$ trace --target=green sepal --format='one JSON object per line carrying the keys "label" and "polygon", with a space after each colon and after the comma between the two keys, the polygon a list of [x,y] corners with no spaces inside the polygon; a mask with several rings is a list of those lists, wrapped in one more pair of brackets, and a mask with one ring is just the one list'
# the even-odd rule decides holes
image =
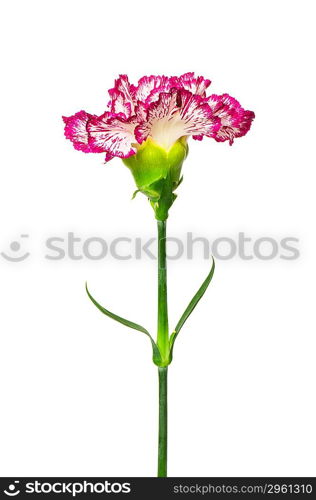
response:
{"label": "green sepal", "polygon": [[140,192],[138,188],[137,190],[135,190],[133,194],[131,199],[134,200],[138,193]]}
{"label": "green sepal", "polygon": [[114,320],[128,327],[141,332],[147,335],[151,341],[153,352],[153,361],[157,366],[161,366],[161,357],[160,352],[155,342],[149,332],[145,328],[138,324],[130,321],[115,314],[111,312],[99,304],[90,293],[88,289],[87,282],[86,285],[86,291],[88,296],[94,305],[104,314]]}
{"label": "green sepal", "polygon": [[176,198],[173,192],[179,185],[182,181],[181,174],[182,165],[188,153],[188,147],[186,137],[182,137],[174,143],[169,150],[165,149],[150,138],[140,145],[134,144],[137,152],[129,158],[123,159],[123,163],[130,169],[132,173],[139,192],[147,196],[155,212],[157,220],[165,220],[168,216],[168,211]]}
{"label": "green sepal", "polygon": [[177,196],[173,191],[174,187],[171,172],[168,172],[167,177],[158,181],[154,183],[156,188],[159,192],[159,196],[155,199],[151,199],[151,204],[155,212],[156,219],[162,221],[166,220],[168,217],[168,212],[170,208],[175,200]]}
{"label": "green sepal", "polygon": [[188,318],[191,314],[206,291],[213,277],[215,269],[215,262],[212,256],[212,266],[210,271],[208,275],[188,305],[181,317],[169,339],[170,353],[170,362],[172,361],[173,351],[175,341],[181,329]]}

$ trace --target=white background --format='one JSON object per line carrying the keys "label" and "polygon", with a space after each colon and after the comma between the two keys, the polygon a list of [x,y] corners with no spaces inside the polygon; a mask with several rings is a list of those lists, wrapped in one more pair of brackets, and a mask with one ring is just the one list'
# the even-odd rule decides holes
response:
{"label": "white background", "polygon": [[[1,344],[1,476],[153,476],[156,472],[157,409],[157,376],[147,338],[114,322],[97,312],[84,293],[84,281],[88,279],[92,293],[107,307],[155,331],[156,263],[150,259],[119,261],[112,258],[52,261],[45,259],[45,238],[73,231],[80,237],[100,236],[110,241],[114,236],[155,237],[154,215],[144,196],[131,201],[134,185],[131,175],[118,159],[104,167],[103,156],[77,153],[64,138],[61,117],[83,109],[101,115],[108,100],[107,92],[118,73],[127,73],[133,82],[144,74],[180,74],[189,70],[213,79],[213,93],[228,92],[257,114],[251,132],[231,146],[210,140],[190,143],[190,154],[184,166],[184,181],[170,216],[169,235],[182,237],[188,231],[211,239],[221,236],[234,237],[242,230],[254,239],[264,236],[299,238],[300,258],[296,260],[218,260],[214,281],[179,336],[169,372],[169,475],[174,476],[315,476],[315,165],[314,47],[313,1],[159,1],[27,1],[5,2],[1,15],[2,76],[1,81],[1,251],[10,254],[9,243],[27,233],[22,250],[32,253],[24,262],[13,263],[0,256]],[[169,261],[170,323],[173,327],[210,267],[199,251],[192,260]]]}

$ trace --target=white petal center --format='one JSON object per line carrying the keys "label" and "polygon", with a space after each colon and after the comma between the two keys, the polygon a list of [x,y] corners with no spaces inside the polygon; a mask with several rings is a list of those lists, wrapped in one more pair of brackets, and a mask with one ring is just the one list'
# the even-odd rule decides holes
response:
{"label": "white petal center", "polygon": [[186,134],[186,122],[181,119],[179,112],[177,112],[171,117],[167,117],[157,120],[153,122],[150,135],[154,141],[167,150],[169,150],[172,146],[178,139]]}

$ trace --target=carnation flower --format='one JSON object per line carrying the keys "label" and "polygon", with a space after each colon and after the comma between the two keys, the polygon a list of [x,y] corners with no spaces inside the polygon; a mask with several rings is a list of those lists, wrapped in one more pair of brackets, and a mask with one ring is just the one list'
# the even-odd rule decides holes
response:
{"label": "carnation flower", "polygon": [[[205,136],[220,142],[228,141],[231,146],[235,138],[243,136],[248,132],[255,114],[241,107],[238,101],[227,94],[206,96],[206,91],[212,82],[201,76],[195,78],[194,73],[185,73],[179,77],[153,76],[143,76],[136,85],[130,84],[127,75],[120,75],[113,88],[109,90],[110,100],[104,113],[98,116],[81,111],[69,117],[64,117],[66,138],[71,140],[75,149],[88,153],[105,153],[106,163],[115,157],[120,157],[132,172],[138,189],[150,199],[157,215],[158,204],[162,205],[162,190],[169,198],[160,217],[165,217],[175,197],[173,193],[181,181],[181,170],[182,164],[188,153],[187,140],[191,135],[195,140],[202,140]],[[165,182],[169,175],[168,188]]]}
{"label": "carnation flower", "polygon": [[179,138],[191,136],[200,141],[204,136],[213,138],[217,141],[222,142],[228,140],[231,145],[235,138],[245,135],[249,129],[254,116],[253,112],[244,110],[237,100],[227,94],[206,96],[206,90],[210,85],[211,81],[201,77],[195,77],[193,73],[187,73],[179,77],[153,76],[145,76],[141,78],[136,86],[130,84],[127,75],[121,75],[115,82],[114,88],[109,90],[110,98],[107,109],[100,117],[81,111],[70,117],[64,117],[66,138],[72,141],[75,148],[87,153],[106,153],[106,162],[116,156],[120,158],[127,158],[137,153],[137,147],[149,137],[160,146],[168,151]]}

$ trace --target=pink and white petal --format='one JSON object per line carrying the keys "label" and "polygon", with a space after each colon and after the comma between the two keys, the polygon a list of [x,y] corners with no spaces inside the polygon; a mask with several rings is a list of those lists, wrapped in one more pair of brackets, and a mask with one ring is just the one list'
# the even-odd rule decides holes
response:
{"label": "pink and white petal", "polygon": [[246,110],[242,110],[234,120],[235,124],[233,125],[221,125],[221,126],[215,137],[215,141],[222,142],[228,140],[230,145],[232,145],[235,139],[243,136],[249,131],[252,122],[255,116],[255,114],[251,111]]}
{"label": "pink and white petal", "polygon": [[119,78],[115,82],[114,88],[110,89],[109,92],[111,99],[110,106],[111,104],[111,111],[114,113],[123,113],[128,119],[134,112],[134,102],[132,97],[131,88],[127,75],[119,75]]}
{"label": "pink and white petal", "polygon": [[181,119],[184,123],[184,135],[193,135],[197,140],[201,140],[201,136],[205,135],[209,137],[215,137],[220,125],[218,118],[214,116],[214,114],[211,108],[206,102],[205,98],[198,95],[195,95],[186,90],[178,91],[180,108],[180,115]]}
{"label": "pink and white petal", "polygon": [[235,138],[244,136],[249,131],[252,121],[255,116],[252,111],[244,110],[237,100],[227,94],[221,95],[213,95],[208,98],[207,101],[213,111],[214,115],[220,119],[220,127],[215,137],[218,142],[223,142],[228,140],[231,146],[233,143]]}
{"label": "pink and white petal", "polygon": [[151,91],[146,99],[145,98],[144,105],[148,107],[151,103],[156,102],[158,101],[161,93],[165,93],[170,91],[171,89],[172,88],[168,85],[162,85],[162,86],[155,88]]}
{"label": "pink and white petal", "polygon": [[239,125],[238,124],[239,131],[237,135],[234,137],[241,137],[245,135],[249,130],[251,126],[252,122],[255,117],[255,113],[249,110],[243,110],[243,114],[240,118]]}
{"label": "pink and white petal", "polygon": [[72,142],[75,149],[82,151],[86,153],[93,152],[88,142],[88,138],[87,125],[88,121],[95,116],[87,113],[83,110],[69,117],[62,117],[65,124],[64,133],[66,138]]}
{"label": "pink and white petal", "polygon": [[136,126],[134,134],[137,141],[140,144],[145,141],[150,134],[151,129],[151,125],[149,122],[145,122]]}
{"label": "pink and white petal", "polygon": [[135,109],[135,118],[138,123],[140,123],[146,121],[147,119],[148,105],[145,104],[141,102],[138,102],[138,104]]}
{"label": "pink and white petal", "polygon": [[112,99],[109,104],[110,106],[111,112],[115,114],[121,114],[128,118],[131,116],[132,112],[132,106],[130,102],[126,100],[124,96],[121,92],[114,88],[109,90],[109,93]]}
{"label": "pink and white petal", "polygon": [[171,120],[173,115],[178,111],[177,102],[177,90],[173,89],[170,93],[160,93],[158,101],[156,101],[148,105],[147,110],[147,114],[146,121],[138,125],[135,129],[135,136],[138,142],[141,143],[150,135],[154,138],[153,129],[158,126],[162,126],[167,122]]}
{"label": "pink and white petal", "polygon": [[164,93],[160,94],[159,100],[149,105],[147,115],[147,121],[137,126],[135,130],[135,137],[140,143],[149,136],[156,142],[168,150],[180,137],[193,135],[197,139],[201,140],[201,136],[205,135],[214,138],[220,126],[220,120],[213,115],[212,109],[208,105],[205,98],[195,95],[188,91],[183,89],[179,90],[173,89],[168,93]]}
{"label": "pink and white petal", "polygon": [[215,115],[224,120],[232,121],[242,108],[239,102],[228,94],[218,95],[214,94],[207,98],[207,102],[212,109]]}
{"label": "pink and white petal", "polygon": [[[133,88],[133,98],[136,103],[139,101],[148,103],[153,102],[158,99],[160,93],[169,91],[171,88],[171,78],[167,77],[163,75],[151,75],[149,76],[145,76],[138,80],[138,85]],[[159,92],[156,90],[159,89]]]}
{"label": "pink and white petal", "polygon": [[206,94],[206,90],[211,84],[211,80],[205,78],[201,76],[198,76],[196,82],[196,94],[198,95],[205,96]]}
{"label": "pink and white petal", "polygon": [[184,74],[179,77],[173,77],[174,86],[188,90],[194,94],[199,95],[205,97],[205,92],[211,83],[211,81],[201,76],[195,77],[194,72],[190,72]]}
{"label": "pink and white petal", "polygon": [[132,147],[132,143],[135,143],[135,138],[134,134],[135,124],[131,121],[122,119],[112,115],[113,114],[107,112],[99,117],[96,117],[88,121],[89,144],[95,151],[107,153],[107,160],[114,156],[122,158],[126,158],[134,154],[135,151]]}
{"label": "pink and white petal", "polygon": [[115,156],[108,152],[107,152],[105,157],[105,161],[106,163],[113,159]]}

